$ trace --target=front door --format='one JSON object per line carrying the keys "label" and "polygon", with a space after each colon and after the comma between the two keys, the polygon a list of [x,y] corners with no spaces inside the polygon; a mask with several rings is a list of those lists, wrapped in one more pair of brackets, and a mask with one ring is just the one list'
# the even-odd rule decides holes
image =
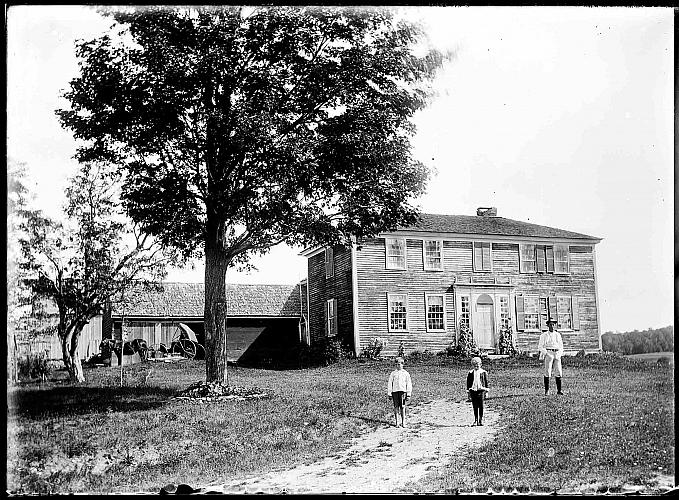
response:
{"label": "front door", "polygon": [[475,318],[474,338],[479,347],[488,349],[493,348],[494,327],[493,314],[493,304],[483,304],[477,303]]}

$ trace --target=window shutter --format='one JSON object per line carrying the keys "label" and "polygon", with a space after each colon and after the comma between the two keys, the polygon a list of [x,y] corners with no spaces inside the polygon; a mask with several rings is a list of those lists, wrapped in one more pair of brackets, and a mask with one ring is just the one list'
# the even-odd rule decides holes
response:
{"label": "window shutter", "polygon": [[519,295],[515,297],[516,303],[516,325],[518,331],[523,331],[525,328],[524,300],[524,297]]}
{"label": "window shutter", "polygon": [[558,322],[558,317],[557,300],[556,296],[549,296],[548,299],[549,315],[550,319],[557,320]]}
{"label": "window shutter", "polygon": [[330,334],[329,330],[328,332],[329,318],[328,312],[329,307],[328,303],[326,300],[325,315],[324,313],[325,321],[325,326],[324,328],[326,336],[329,336]]}
{"label": "window shutter", "polygon": [[482,249],[480,243],[474,242],[473,245],[474,270],[482,270],[482,261],[483,263]]}
{"label": "window shutter", "polygon": [[491,270],[490,247],[490,242],[486,242],[488,243],[482,243],[483,270]]}
{"label": "window shutter", "polygon": [[543,315],[542,303],[542,299],[546,300],[545,301],[545,305],[547,308],[547,298],[543,297],[539,297],[538,300],[538,310],[539,326],[540,330],[544,330],[547,329],[547,325],[545,323],[545,319]]}
{"label": "window shutter", "polygon": [[580,330],[579,319],[579,300],[577,296],[571,296],[571,302],[572,326],[574,330]]}
{"label": "window shutter", "polygon": [[545,273],[545,247],[539,244],[536,248],[536,265],[538,273]]}
{"label": "window shutter", "polygon": [[546,272],[549,273],[553,273],[554,271],[554,254],[553,247],[548,245],[545,249],[546,265]]}

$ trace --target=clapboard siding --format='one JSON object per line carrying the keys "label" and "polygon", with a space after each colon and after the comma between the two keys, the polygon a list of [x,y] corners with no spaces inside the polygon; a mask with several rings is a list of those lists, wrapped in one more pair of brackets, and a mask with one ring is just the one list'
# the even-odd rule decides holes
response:
{"label": "clapboard siding", "polygon": [[[358,307],[360,330],[360,350],[376,337],[386,338],[389,344],[385,354],[394,354],[402,341],[406,350],[440,350],[456,340],[455,296],[453,283],[486,282],[511,283],[513,287],[506,289],[512,299],[517,295],[555,296],[560,295],[578,297],[580,330],[563,333],[565,346],[569,350],[598,350],[598,332],[593,252],[591,246],[577,246],[570,252],[570,275],[542,274],[524,274],[519,272],[519,243],[492,243],[492,273],[473,272],[472,242],[444,240],[443,249],[444,271],[423,271],[422,241],[418,239],[406,239],[408,270],[385,270],[385,247],[383,238],[363,240],[357,253]],[[424,293],[446,293],[447,331],[443,334],[426,331]],[[388,317],[387,293],[408,293],[409,332],[388,332]],[[518,348],[536,351],[539,333],[515,332]],[[510,313],[515,331],[516,323],[515,302],[510,299]]]}
{"label": "clapboard siding", "polygon": [[334,269],[334,276],[326,278],[325,273],[325,254],[322,252],[308,259],[309,314],[309,321],[311,341],[325,336],[325,310],[327,299],[337,299],[337,317],[338,337],[351,338],[353,334],[353,322],[351,272],[351,250],[340,245],[333,247]]}
{"label": "clapboard siding", "polygon": [[[362,240],[360,248],[357,252],[357,288],[360,331],[360,350],[364,349],[376,336],[389,342],[384,354],[394,355],[402,341],[406,352],[416,350],[441,350],[453,341],[455,329],[454,300],[451,285],[454,274],[451,270],[437,271],[424,271],[421,240],[406,240],[408,270],[386,269],[384,239],[375,238]],[[408,320],[409,324],[407,332],[388,332],[388,308],[387,293],[406,293],[408,297]],[[445,293],[446,332],[427,332],[425,318],[425,293]],[[455,260],[449,258],[449,253],[453,254],[461,249],[448,246],[444,242],[444,270],[447,266],[446,258],[451,265]]]}

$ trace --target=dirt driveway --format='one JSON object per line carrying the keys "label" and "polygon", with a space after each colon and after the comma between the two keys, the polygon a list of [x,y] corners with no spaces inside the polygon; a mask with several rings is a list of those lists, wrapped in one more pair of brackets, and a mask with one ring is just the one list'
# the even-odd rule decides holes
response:
{"label": "dirt driveway", "polygon": [[419,480],[428,472],[447,463],[451,456],[458,454],[471,446],[478,446],[493,438],[498,431],[499,414],[487,408],[484,417],[484,426],[470,426],[473,416],[470,403],[447,400],[436,400],[413,407],[409,414],[409,427],[404,429],[383,425],[352,440],[350,447],[339,454],[308,465],[302,465],[289,470],[273,472],[261,477],[253,477],[232,481],[225,484],[214,483],[202,486],[202,492],[239,493],[388,493],[398,491],[408,483]]}

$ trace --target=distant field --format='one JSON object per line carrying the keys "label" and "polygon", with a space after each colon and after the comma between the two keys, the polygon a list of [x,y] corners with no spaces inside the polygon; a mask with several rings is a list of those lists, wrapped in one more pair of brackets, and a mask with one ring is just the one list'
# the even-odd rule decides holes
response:
{"label": "distant field", "polygon": [[645,353],[641,354],[628,355],[624,356],[627,358],[652,362],[657,362],[658,359],[662,357],[670,357],[670,364],[674,365],[674,354],[671,350],[666,352]]}

